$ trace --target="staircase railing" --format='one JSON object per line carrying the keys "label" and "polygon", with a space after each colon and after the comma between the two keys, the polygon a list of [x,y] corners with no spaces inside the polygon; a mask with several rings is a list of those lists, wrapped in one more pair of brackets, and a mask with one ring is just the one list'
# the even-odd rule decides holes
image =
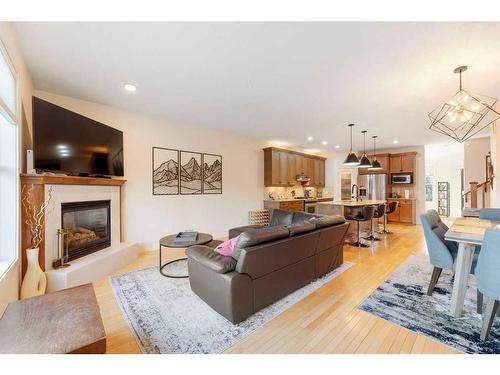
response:
{"label": "staircase railing", "polygon": [[463,196],[465,200],[466,204],[468,201],[468,196],[470,196],[470,208],[477,208],[478,202],[478,193],[479,189],[481,189],[482,195],[482,203],[484,207],[485,198],[485,194],[487,191],[488,184],[492,183],[492,179],[487,179],[487,180],[481,183],[475,182],[470,182],[470,190],[464,193]]}

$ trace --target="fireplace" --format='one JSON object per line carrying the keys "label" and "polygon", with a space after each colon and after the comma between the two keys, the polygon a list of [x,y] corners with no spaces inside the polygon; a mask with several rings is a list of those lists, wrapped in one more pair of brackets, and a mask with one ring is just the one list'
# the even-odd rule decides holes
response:
{"label": "fireplace", "polygon": [[110,210],[110,200],[101,200],[97,201],[92,201],[65,203],[61,203],[62,229],[66,231],[64,242],[64,246],[67,251],[67,261],[71,261],[105,248],[111,246],[111,232],[110,221],[111,217]]}

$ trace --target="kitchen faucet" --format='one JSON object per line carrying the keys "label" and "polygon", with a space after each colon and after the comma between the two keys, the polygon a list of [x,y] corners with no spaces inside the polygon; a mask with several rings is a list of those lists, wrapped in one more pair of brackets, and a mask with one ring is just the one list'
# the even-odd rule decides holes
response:
{"label": "kitchen faucet", "polygon": [[[353,184],[351,190],[351,196],[352,198],[356,198],[356,202],[359,201],[359,188],[357,184]],[[354,196],[354,188],[356,188],[356,193]]]}

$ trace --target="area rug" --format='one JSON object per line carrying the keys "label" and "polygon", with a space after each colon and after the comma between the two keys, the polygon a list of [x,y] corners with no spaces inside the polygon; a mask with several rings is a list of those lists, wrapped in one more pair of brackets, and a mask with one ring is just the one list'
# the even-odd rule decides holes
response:
{"label": "area rug", "polygon": [[411,254],[404,263],[367,298],[359,307],[360,309],[436,340],[466,353],[495,354],[500,352],[500,318],[497,318],[491,332],[490,339],[486,341],[480,340],[480,334],[482,323],[481,315],[476,313],[476,290],[474,276],[470,277],[464,305],[464,311],[461,318],[453,318],[449,312],[453,284],[451,271],[444,270],[432,296],[426,295],[432,271],[428,256],[424,254]]}
{"label": "area rug", "polygon": [[[122,310],[141,348],[144,353],[221,353],[245,337],[258,328],[351,267],[353,263],[346,262],[330,273],[256,313],[240,324],[234,325],[212,309],[191,290],[188,279],[176,279],[163,277],[155,266],[118,276],[110,277],[110,281]],[[181,274],[186,272],[184,261],[173,264],[182,269],[176,270],[170,268],[170,271]]]}

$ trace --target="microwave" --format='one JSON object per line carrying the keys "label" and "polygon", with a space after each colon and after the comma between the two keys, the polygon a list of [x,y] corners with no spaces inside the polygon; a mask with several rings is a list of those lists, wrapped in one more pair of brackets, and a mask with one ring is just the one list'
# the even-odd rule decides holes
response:
{"label": "microwave", "polygon": [[392,175],[392,184],[412,184],[413,182],[413,175],[411,174],[399,174],[397,175]]}

